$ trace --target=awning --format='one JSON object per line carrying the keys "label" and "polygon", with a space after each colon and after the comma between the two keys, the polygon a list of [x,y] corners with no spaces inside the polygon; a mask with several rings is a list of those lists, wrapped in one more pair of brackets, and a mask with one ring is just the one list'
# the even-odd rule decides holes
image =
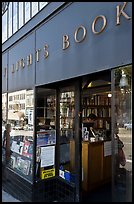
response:
{"label": "awning", "polygon": [[20,111],[16,112],[8,112],[8,120],[20,120],[24,118],[24,113]]}

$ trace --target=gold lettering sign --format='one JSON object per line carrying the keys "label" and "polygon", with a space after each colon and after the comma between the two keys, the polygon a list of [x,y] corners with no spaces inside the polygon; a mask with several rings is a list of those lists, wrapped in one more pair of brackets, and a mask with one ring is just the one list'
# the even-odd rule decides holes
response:
{"label": "gold lettering sign", "polygon": [[16,69],[18,72],[19,66],[19,61],[17,61],[16,64]]}
{"label": "gold lettering sign", "polygon": [[46,59],[49,55],[49,53],[47,49],[48,49],[48,45],[46,44],[44,47],[44,52],[45,50],[44,55],[44,56]]}
{"label": "gold lettering sign", "polygon": [[20,61],[20,67],[23,68],[25,67],[25,61],[24,63],[25,59],[23,57]]}
{"label": "gold lettering sign", "polygon": [[28,66],[32,64],[32,54],[31,54],[27,56],[27,64]]}
{"label": "gold lettering sign", "polygon": [[[107,20],[105,16],[103,15],[98,15],[100,16],[96,16],[96,17],[92,23],[92,32],[96,35],[97,35],[103,32],[107,25]],[[12,65],[11,69],[12,73],[19,70],[19,68],[23,68],[26,66],[24,65],[30,66],[33,62],[33,53],[28,55],[26,56],[28,57],[22,58],[18,61]],[[132,18],[124,11],[126,7],[127,3],[128,2],[123,2],[123,5],[117,5],[116,8],[115,19],[116,17],[116,25],[120,25],[120,20],[121,16],[122,16],[128,20]],[[81,42],[86,38],[87,32],[86,28],[82,25],[81,25],[75,30],[74,35],[74,40],[76,43],[80,43]],[[70,46],[70,39],[69,35],[63,35],[62,42],[62,49],[65,50]],[[47,44],[45,44],[43,50],[43,52],[44,58],[48,58],[49,54],[49,49],[48,51],[49,45]],[[40,53],[41,49],[37,49],[35,53],[35,58],[36,62],[39,62],[41,55]],[[99,20],[103,21],[102,22],[101,28],[98,31],[95,27]],[[7,74],[7,68],[4,68],[4,78]],[[79,37],[79,33],[82,32],[81,37]]]}
{"label": "gold lettering sign", "polygon": [[[106,24],[106,17],[102,15],[98,16],[94,19],[94,20],[92,24],[92,32],[95,34],[101,34],[99,33],[103,32],[104,28],[105,30]],[[103,25],[100,31],[95,31],[95,25],[97,21],[100,17],[103,21]]]}
{"label": "gold lettering sign", "polygon": [[5,66],[4,71],[4,77],[6,77],[7,72],[7,68]]}
{"label": "gold lettering sign", "polygon": [[131,19],[131,17],[127,15],[124,11],[125,8],[127,4],[127,2],[124,2],[124,3],[121,9],[120,10],[120,5],[119,5],[115,8],[117,8],[117,14],[116,25],[120,25],[120,19],[121,13],[127,20]]}
{"label": "gold lettering sign", "polygon": [[39,53],[41,50],[42,49],[38,49],[37,51],[36,49],[36,61],[39,62]]}
{"label": "gold lettering sign", "polygon": [[67,49],[68,48],[70,44],[69,40],[69,36],[68,35],[64,35],[63,38],[63,50]]}
{"label": "gold lettering sign", "polygon": [[[85,27],[81,25],[78,29],[77,28],[74,35],[75,41],[75,42],[79,43],[83,41],[85,39],[86,35],[86,28]],[[83,31],[83,35],[81,39],[79,40],[77,39],[77,35],[80,29],[81,30],[82,29]]]}
{"label": "gold lettering sign", "polygon": [[16,72],[15,71],[15,68],[13,63],[12,68],[12,73]]}

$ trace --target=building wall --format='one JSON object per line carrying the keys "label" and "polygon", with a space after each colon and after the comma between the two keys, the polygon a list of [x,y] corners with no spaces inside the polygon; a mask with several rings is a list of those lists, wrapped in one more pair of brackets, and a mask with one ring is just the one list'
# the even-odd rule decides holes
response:
{"label": "building wall", "polygon": [[[131,33],[132,29],[131,24],[131,20],[126,20],[122,15],[120,25],[116,26],[116,6],[121,3],[105,2],[78,2],[74,3],[56,16],[50,21],[45,24],[40,28],[36,32],[36,48],[42,48],[43,46],[42,42],[48,44],[49,56],[46,60],[42,59],[38,62],[36,62],[36,85],[46,83],[62,80],[99,71],[108,69],[122,65],[131,63],[132,54],[131,51],[131,46],[132,42]],[[103,32],[97,35],[92,32],[92,23],[97,16],[104,15],[107,20],[107,24]],[[74,35],[75,32],[81,25],[85,27],[87,31],[86,37],[82,42],[78,43],[75,42]],[[65,50],[62,49],[62,39],[63,35],[68,35],[70,43],[70,46]],[[131,17],[131,4],[126,5],[126,11]],[[96,30],[100,30],[99,26],[102,22],[98,20],[96,24]],[[84,31],[80,30],[77,38],[82,38],[83,32]],[[41,59],[43,55],[43,48],[40,55]],[[58,26],[58,21],[60,23]]]}
{"label": "building wall", "polygon": [[[117,4],[123,6],[123,2],[104,2],[75,2],[56,15],[50,20],[41,26],[15,45],[9,50],[9,61],[6,63],[5,58],[6,52],[3,57],[3,64],[8,64],[8,91],[13,91],[33,87],[34,85],[45,84],[70,78],[112,68],[126,64],[130,64],[132,60],[132,19],[126,19],[122,14],[120,17],[120,25],[116,25],[117,18],[116,13]],[[101,15],[105,16],[106,21],[106,25],[103,31],[97,35],[93,33],[92,27],[96,17]],[[63,49],[63,36],[68,34],[70,45],[67,49]],[[99,18],[95,24],[95,30],[99,32],[103,25],[103,19]],[[131,18],[131,2],[129,2],[124,9],[124,12]],[[15,69],[13,74],[13,66],[15,67],[19,60],[18,71]],[[74,35],[77,31],[77,39],[81,41],[80,43],[76,42]],[[30,56],[32,56],[32,61],[30,65],[27,65]],[[37,59],[36,50],[38,49],[39,59]],[[83,36],[83,29],[86,31],[85,38]],[[24,68],[20,61],[25,63]],[[3,89],[7,90],[5,84],[4,85]],[[48,56],[46,59],[45,57],[48,51]],[[6,83],[4,77],[2,82]],[[46,46],[46,51],[44,50],[44,46]],[[81,24],[83,28],[80,28]],[[80,40],[84,38],[83,41]]]}

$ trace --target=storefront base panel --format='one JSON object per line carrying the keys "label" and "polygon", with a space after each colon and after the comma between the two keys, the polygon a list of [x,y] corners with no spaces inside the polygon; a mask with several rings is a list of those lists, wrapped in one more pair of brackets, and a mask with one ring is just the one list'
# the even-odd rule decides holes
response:
{"label": "storefront base panel", "polygon": [[21,177],[11,170],[7,168],[6,167],[6,179],[4,179],[4,177],[5,173],[2,172],[3,177],[2,186],[3,190],[7,192],[13,196],[17,199],[23,202],[44,202],[42,201],[49,202],[75,202],[75,187],[70,185],[63,180],[57,177],[56,177],[52,179],[48,179],[36,182],[35,184],[32,184]]}
{"label": "storefront base panel", "polygon": [[47,202],[75,202],[75,188],[72,186],[68,184],[63,180],[63,182],[60,178],[56,177],[52,179],[49,179],[37,182],[34,187],[33,194],[33,201],[38,202],[46,201]]}
{"label": "storefront base panel", "polygon": [[21,177],[11,170],[7,168],[6,167],[6,172],[2,172],[3,177],[5,177],[5,173],[6,174],[6,178],[7,179],[3,178],[2,186],[3,190],[4,190],[13,196],[17,199],[21,201],[28,202],[32,201],[32,184],[25,180]]}
{"label": "storefront base panel", "polygon": [[43,201],[48,202],[52,202],[56,199],[55,196],[56,183],[56,179],[54,178],[55,179],[51,179],[39,181],[36,183],[35,184],[33,190],[33,201],[36,202],[41,202]]}
{"label": "storefront base panel", "polygon": [[63,180],[59,178],[58,177],[56,184],[57,182],[56,193],[56,200],[59,202],[75,202],[75,186],[70,185]]}

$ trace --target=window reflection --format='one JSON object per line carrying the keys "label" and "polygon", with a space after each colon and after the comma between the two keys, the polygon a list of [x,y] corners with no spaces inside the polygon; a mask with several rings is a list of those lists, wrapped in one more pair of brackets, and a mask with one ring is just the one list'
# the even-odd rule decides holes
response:
{"label": "window reflection", "polygon": [[123,196],[118,198],[121,200],[122,199],[127,201],[131,201],[132,199],[132,181],[131,183],[132,177],[132,66],[124,66],[126,67],[119,68],[115,70],[115,116],[116,120],[115,127],[115,140],[116,138],[115,149],[115,188],[118,193],[120,192],[120,196]]}
{"label": "window reflection", "polygon": [[[38,13],[38,11],[42,9],[46,4],[47,6],[48,2],[10,2],[8,11],[2,16],[2,43],[3,43],[14,33],[20,28],[24,25],[24,23],[28,22],[29,21],[31,17],[35,17],[33,16]],[[16,10],[20,9],[19,10],[19,11]],[[24,14],[25,12],[25,16]],[[8,22],[7,20],[8,18]]]}
{"label": "window reflection", "polygon": [[33,112],[34,108],[33,99],[34,95],[33,94],[33,90],[20,90],[22,91],[13,92],[8,94],[8,122],[11,126],[10,141],[10,148],[11,152],[9,166],[11,168],[18,173],[23,176],[30,180],[32,180],[32,171],[33,165],[32,167],[33,155],[33,120],[34,122],[33,116]]}

